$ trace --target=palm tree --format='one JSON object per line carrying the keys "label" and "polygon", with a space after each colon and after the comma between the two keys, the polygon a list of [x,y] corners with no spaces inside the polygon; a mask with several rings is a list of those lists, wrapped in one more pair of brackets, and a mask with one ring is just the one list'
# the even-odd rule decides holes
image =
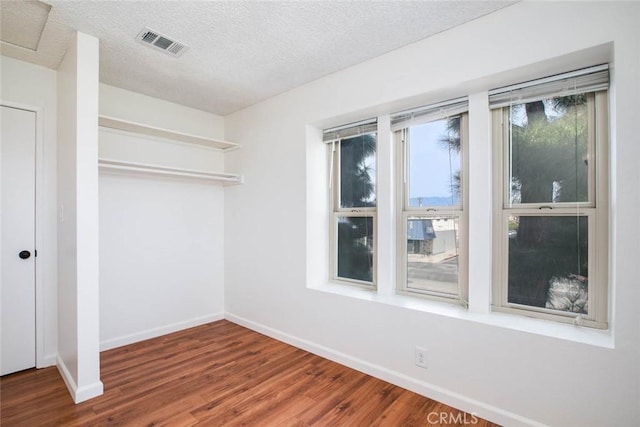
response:
{"label": "palm tree", "polygon": [[[442,148],[455,152],[459,154],[461,150],[460,126],[461,122],[459,116],[447,118],[447,122],[445,134],[438,140]],[[451,184],[451,193],[459,199],[461,195],[461,175],[459,170],[453,174],[453,180]]]}
{"label": "palm tree", "polygon": [[374,134],[366,134],[342,140],[340,144],[340,157],[341,161],[340,168],[340,179],[341,207],[345,208],[356,207],[368,207],[375,206],[375,186],[373,180],[375,176],[375,172],[370,165],[372,158],[375,159],[376,145],[376,138]]}
{"label": "palm tree", "polygon": [[[375,171],[370,163],[375,164],[376,140],[375,134],[366,134],[342,140],[340,144],[340,207],[345,208],[355,208],[372,207],[376,205],[375,194]],[[373,277],[373,254],[372,250],[373,222],[372,217],[350,217],[346,216],[339,219],[338,226],[338,276],[348,278],[370,282]]]}
{"label": "palm tree", "polygon": [[[511,199],[520,203],[550,203],[587,201],[587,164],[581,160],[587,157],[586,96],[578,95],[528,103],[512,107],[512,111],[524,108],[525,118],[518,123],[511,123],[511,172],[512,188]],[[587,223],[585,218],[523,215],[514,216],[510,228],[517,229],[517,235],[509,240],[509,302],[544,307],[547,300],[551,279],[555,277],[567,277],[573,274],[587,277]]]}

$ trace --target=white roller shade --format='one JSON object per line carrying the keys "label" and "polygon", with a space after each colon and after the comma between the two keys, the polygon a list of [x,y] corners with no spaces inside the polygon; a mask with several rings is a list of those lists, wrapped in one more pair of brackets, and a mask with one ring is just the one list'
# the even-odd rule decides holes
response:
{"label": "white roller shade", "polygon": [[609,83],[609,79],[608,64],[601,65],[574,71],[506,87],[494,89],[489,91],[489,104],[491,109],[500,108],[513,104],[520,104],[542,99],[555,97],[575,95],[580,93],[591,92],[608,89]]}
{"label": "white roller shade", "polygon": [[468,111],[468,97],[463,97],[435,104],[420,107],[395,113],[391,115],[391,130],[394,131],[411,126],[422,124],[436,120],[456,115]]}

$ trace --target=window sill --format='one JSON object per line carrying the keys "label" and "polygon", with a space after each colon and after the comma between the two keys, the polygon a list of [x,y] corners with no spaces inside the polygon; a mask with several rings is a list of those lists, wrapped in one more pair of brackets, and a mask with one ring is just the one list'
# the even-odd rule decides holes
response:
{"label": "window sill", "polygon": [[615,348],[613,333],[609,330],[601,330],[540,319],[536,319],[513,314],[489,311],[482,313],[470,311],[458,305],[430,300],[418,297],[394,294],[388,295],[380,294],[375,291],[352,286],[330,283],[325,283],[307,287],[312,290],[393,306],[415,311],[498,327],[558,339],[605,348]]}

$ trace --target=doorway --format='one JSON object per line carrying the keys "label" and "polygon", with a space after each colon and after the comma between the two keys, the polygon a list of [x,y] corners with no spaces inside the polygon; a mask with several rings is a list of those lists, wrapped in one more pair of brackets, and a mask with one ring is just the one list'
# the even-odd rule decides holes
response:
{"label": "doorway", "polygon": [[1,321],[0,326],[0,375],[4,375],[36,366],[36,210],[36,152],[38,123],[36,111],[3,104],[1,108],[2,135],[0,149],[0,180],[1,208],[0,225],[1,229],[0,258],[1,273],[0,282]]}

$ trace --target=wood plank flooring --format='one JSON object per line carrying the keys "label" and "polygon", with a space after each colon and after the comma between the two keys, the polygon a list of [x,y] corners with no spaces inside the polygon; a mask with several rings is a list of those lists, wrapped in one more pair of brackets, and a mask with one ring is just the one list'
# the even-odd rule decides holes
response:
{"label": "wood plank flooring", "polygon": [[227,321],[223,320],[101,353],[101,376],[105,389],[104,395],[74,406],[56,367],[25,371],[0,378],[0,426],[205,426],[400,426],[457,425],[492,426],[496,425],[398,387],[267,337]]}

